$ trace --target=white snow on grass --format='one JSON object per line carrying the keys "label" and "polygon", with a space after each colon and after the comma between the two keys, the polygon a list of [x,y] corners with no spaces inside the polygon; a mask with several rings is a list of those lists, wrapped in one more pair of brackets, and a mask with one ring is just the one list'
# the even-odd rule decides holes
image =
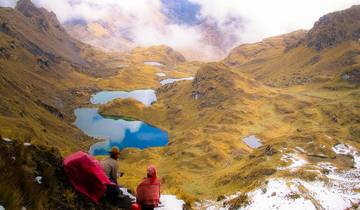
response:
{"label": "white snow on grass", "polygon": [[[268,209],[285,210],[291,209],[295,210],[299,209],[306,210],[314,210],[316,209],[312,202],[306,199],[300,195],[301,193],[298,189],[296,183],[287,182],[286,180],[278,179],[270,179],[265,187],[259,188],[249,193],[248,194],[250,204],[239,208],[241,210],[270,210]],[[219,202],[215,202],[207,201],[201,204],[197,204],[197,209],[216,210],[228,210],[231,206],[224,206],[224,203],[239,196],[240,192],[230,196]]]}
{"label": "white snow on grass", "polygon": [[291,161],[292,162],[289,166],[283,167],[276,168],[279,170],[286,170],[295,171],[300,168],[307,164],[308,162],[303,158],[297,154],[289,153],[291,154],[284,154],[281,159],[283,161],[287,163]]}
{"label": "white snow on grass", "polygon": [[8,138],[3,138],[4,141],[8,142],[12,142],[12,139]]}
{"label": "white snow on grass", "polygon": [[336,170],[336,167],[331,164],[332,163],[326,162],[321,162],[317,164],[317,168],[318,167],[322,169],[325,169],[330,171],[333,172]]}
{"label": "white snow on grass", "polygon": [[236,198],[240,196],[242,194],[239,192],[236,193],[229,196],[224,196],[226,197],[222,200],[217,202],[218,201],[207,200],[200,202],[196,202],[195,205],[195,209],[199,209],[204,210],[202,209],[211,210],[225,210],[228,208],[224,207],[224,203],[231,200]]}
{"label": "white snow on grass", "polygon": [[[354,162],[354,168],[343,170],[338,170],[335,166],[328,162],[321,162],[316,164],[315,167],[321,169],[327,169],[329,173],[321,175],[328,181],[317,180],[315,181],[305,181],[297,178],[293,179],[285,179],[281,178],[275,179],[269,179],[266,185],[255,190],[247,194],[251,204],[238,209],[245,210],[263,210],[272,209],[276,210],[287,209],[295,210],[299,209],[306,210],[320,209],[333,210],[342,210],[351,208],[355,204],[360,204],[360,192],[357,190],[360,189],[360,154],[353,147],[343,144],[338,144],[333,147],[334,153],[353,156]],[[197,209],[216,210],[227,210],[231,206],[224,206],[225,202],[237,197],[241,194],[237,193],[232,196],[227,197],[223,200],[218,202],[212,201],[205,201],[197,204]],[[286,162],[292,161],[292,164],[286,167],[282,167],[281,170],[287,170],[292,171],[305,165],[308,162],[296,154],[284,154],[282,160]]]}
{"label": "white snow on grass", "polygon": [[338,185],[333,183],[325,184],[324,182],[318,181],[311,182],[299,181],[309,192],[309,195],[315,199],[324,209],[331,210],[342,210],[352,206],[352,203],[356,203],[360,201],[360,193],[352,193],[350,190],[348,191],[341,186],[336,186]]}
{"label": "white snow on grass", "polygon": [[[160,198],[160,202],[159,207],[155,208],[157,210],[183,210],[183,207],[185,203],[183,200],[177,199],[175,195],[161,195]],[[120,189],[123,195],[129,196],[131,200],[136,201],[136,197],[128,192],[127,188],[121,188],[120,186],[119,190]]]}
{"label": "white snow on grass", "polygon": [[166,75],[167,74],[160,72],[162,73],[156,73],[157,76],[161,77],[165,77]]}
{"label": "white snow on grass", "polygon": [[176,196],[172,195],[161,195],[160,200],[161,203],[159,207],[155,208],[157,210],[183,210],[183,207],[185,203],[184,201],[176,198]]}
{"label": "white snow on grass", "polygon": [[145,65],[156,66],[164,66],[164,64],[158,62],[152,61],[148,61],[144,62]]}
{"label": "white snow on grass", "polygon": [[22,145],[27,146],[31,146],[31,143],[27,142],[26,142]]}
{"label": "white snow on grass", "polygon": [[171,78],[160,81],[161,85],[171,84],[172,83],[180,81],[188,80],[192,80],[195,78],[193,77],[188,77],[186,78],[179,78],[177,79]]}
{"label": "white snow on grass", "polygon": [[0,210],[5,210],[5,206],[4,208],[1,204],[0,206]]}
{"label": "white snow on grass", "polygon": [[35,180],[38,184],[42,184],[42,177],[41,176],[37,176],[36,178],[35,176]]}
{"label": "white snow on grass", "polygon": [[[285,210],[291,209],[298,210],[296,209],[309,210],[321,209],[334,210],[342,210],[351,207],[353,203],[360,203],[360,194],[343,188],[340,184],[325,183],[320,181],[315,181],[309,182],[297,179],[292,179],[288,180],[282,179],[269,179],[266,188],[262,187],[248,193],[250,204],[246,206],[239,208],[241,210]],[[205,201],[202,205],[198,204],[196,209],[217,210],[227,210],[231,206],[224,206],[225,201],[230,199],[226,199],[218,202]],[[301,186],[306,190],[299,191]]]}
{"label": "white snow on grass", "polygon": [[295,184],[291,183],[292,182],[288,183],[284,180],[277,179],[269,180],[267,186],[265,194],[262,189],[258,189],[248,195],[251,199],[251,204],[241,209],[248,210],[259,210],[276,209],[281,210],[298,209],[311,210],[316,209],[312,202],[300,196],[300,192]]}
{"label": "white snow on grass", "polygon": [[299,147],[295,147],[296,149],[297,150],[302,153],[305,153],[305,150],[303,148]]}
{"label": "white snow on grass", "polygon": [[356,150],[356,149],[350,146],[343,144],[338,144],[333,147],[333,151],[337,154],[348,155],[352,156],[354,159],[354,167],[358,168],[359,170],[360,166],[360,155]]}

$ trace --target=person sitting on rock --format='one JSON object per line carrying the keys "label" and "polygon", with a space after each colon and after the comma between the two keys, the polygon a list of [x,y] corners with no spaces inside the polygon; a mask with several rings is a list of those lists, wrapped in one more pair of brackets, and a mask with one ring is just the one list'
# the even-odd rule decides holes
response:
{"label": "person sitting on rock", "polygon": [[149,166],[147,169],[147,176],[143,180],[138,186],[136,190],[136,194],[137,194],[136,198],[137,204],[139,204],[140,205],[142,210],[152,210],[156,207],[158,206],[160,198],[160,182],[157,176],[156,168],[153,166]]}

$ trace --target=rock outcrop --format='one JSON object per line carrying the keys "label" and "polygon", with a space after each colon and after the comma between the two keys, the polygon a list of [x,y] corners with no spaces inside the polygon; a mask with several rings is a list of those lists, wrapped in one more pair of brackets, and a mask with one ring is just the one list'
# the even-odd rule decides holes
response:
{"label": "rock outcrop", "polygon": [[360,38],[360,5],[355,5],[348,9],[328,14],[322,17],[315,23],[313,28],[309,31],[306,38],[307,46],[314,49],[318,51],[334,46],[346,40],[351,40],[358,41]]}

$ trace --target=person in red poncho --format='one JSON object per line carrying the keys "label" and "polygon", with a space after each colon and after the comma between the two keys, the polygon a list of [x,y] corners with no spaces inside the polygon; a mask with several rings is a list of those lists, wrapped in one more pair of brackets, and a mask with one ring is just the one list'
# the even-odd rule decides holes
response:
{"label": "person in red poncho", "polygon": [[156,168],[153,166],[149,166],[147,169],[147,176],[143,180],[138,186],[136,190],[137,198],[137,204],[139,204],[140,205],[142,210],[152,210],[156,207],[158,206],[160,198],[160,182],[157,176]]}

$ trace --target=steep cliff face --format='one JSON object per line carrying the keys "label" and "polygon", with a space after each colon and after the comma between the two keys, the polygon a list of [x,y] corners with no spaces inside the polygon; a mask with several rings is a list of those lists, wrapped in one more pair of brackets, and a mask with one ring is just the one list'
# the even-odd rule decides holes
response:
{"label": "steep cliff face", "polygon": [[65,30],[57,19],[56,15],[52,12],[48,12],[46,9],[42,8],[38,8],[30,1],[32,0],[19,0],[16,5],[15,9],[22,13],[25,16],[31,19],[32,22],[41,30],[45,33],[50,31],[54,31],[52,35],[55,35],[60,32],[65,34]]}
{"label": "steep cliff face", "polygon": [[334,47],[338,45],[347,40],[359,41],[360,37],[360,5],[355,5],[348,9],[328,14],[322,17],[315,23],[313,28],[308,32],[306,39],[307,46],[314,49],[318,51],[323,50],[330,47]]}

